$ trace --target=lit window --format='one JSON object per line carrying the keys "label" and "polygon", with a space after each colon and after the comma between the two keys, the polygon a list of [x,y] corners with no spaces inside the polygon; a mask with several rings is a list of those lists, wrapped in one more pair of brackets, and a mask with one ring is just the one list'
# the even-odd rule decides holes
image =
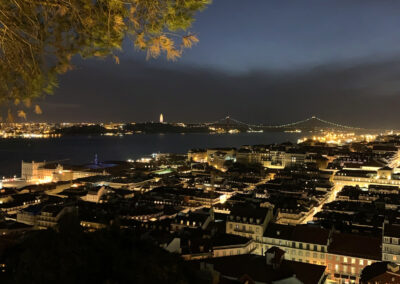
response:
{"label": "lit window", "polygon": [[347,263],[348,261],[347,257],[344,257],[343,260],[344,263]]}
{"label": "lit window", "polygon": [[360,259],[359,261],[359,265],[364,265],[364,260]]}
{"label": "lit window", "polygon": [[354,264],[356,263],[356,259],[352,258],[351,259],[351,263]]}
{"label": "lit window", "polygon": [[339,265],[337,264],[335,264],[335,272],[339,272]]}

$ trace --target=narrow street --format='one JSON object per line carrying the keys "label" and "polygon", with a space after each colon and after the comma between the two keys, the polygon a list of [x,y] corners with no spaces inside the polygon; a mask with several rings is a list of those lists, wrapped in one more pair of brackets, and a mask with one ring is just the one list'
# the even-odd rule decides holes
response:
{"label": "narrow street", "polygon": [[340,192],[343,187],[343,185],[341,185],[335,184],[332,191],[329,194],[328,198],[324,199],[326,200],[322,202],[321,203],[318,207],[313,208],[313,212],[306,217],[301,223],[301,224],[305,224],[313,220],[314,215],[321,211],[324,204],[334,201],[336,198],[337,193]]}

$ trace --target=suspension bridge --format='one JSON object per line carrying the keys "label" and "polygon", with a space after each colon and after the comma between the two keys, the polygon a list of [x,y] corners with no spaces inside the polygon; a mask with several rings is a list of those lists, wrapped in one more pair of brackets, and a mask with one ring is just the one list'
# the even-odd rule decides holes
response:
{"label": "suspension bridge", "polygon": [[216,121],[212,122],[204,123],[208,126],[212,126],[230,129],[233,128],[244,128],[272,130],[276,130],[297,129],[301,130],[308,129],[329,129],[356,130],[362,130],[362,128],[346,125],[328,121],[315,116],[310,117],[306,119],[284,124],[275,125],[257,124],[253,124],[240,121],[230,116],[227,116]]}

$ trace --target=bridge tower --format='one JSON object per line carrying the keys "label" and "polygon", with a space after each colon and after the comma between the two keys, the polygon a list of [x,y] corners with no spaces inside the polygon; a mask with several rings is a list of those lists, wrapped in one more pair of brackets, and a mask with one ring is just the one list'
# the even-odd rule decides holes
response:
{"label": "bridge tower", "polygon": [[226,119],[226,129],[229,130],[230,122],[230,116],[228,116],[230,115],[226,116],[225,121]]}

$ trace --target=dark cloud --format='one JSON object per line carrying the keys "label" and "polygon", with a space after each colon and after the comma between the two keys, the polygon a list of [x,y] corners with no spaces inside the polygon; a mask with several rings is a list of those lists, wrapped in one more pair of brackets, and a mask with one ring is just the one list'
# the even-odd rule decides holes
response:
{"label": "dark cloud", "polygon": [[119,66],[109,61],[92,61],[78,62],[78,68],[62,77],[59,89],[54,96],[48,97],[43,105],[44,113],[40,119],[54,121],[140,121],[157,120],[159,113],[163,113],[167,121],[184,121],[188,122],[213,121],[228,114],[238,119],[249,122],[276,123],[303,119],[312,115],[317,115],[323,118],[341,123],[365,127],[399,128],[400,114],[400,57],[388,60],[364,63],[328,64],[310,69],[283,72],[258,70],[250,72],[233,74],[206,68],[187,67],[170,63],[167,67],[140,61],[124,60]]}

